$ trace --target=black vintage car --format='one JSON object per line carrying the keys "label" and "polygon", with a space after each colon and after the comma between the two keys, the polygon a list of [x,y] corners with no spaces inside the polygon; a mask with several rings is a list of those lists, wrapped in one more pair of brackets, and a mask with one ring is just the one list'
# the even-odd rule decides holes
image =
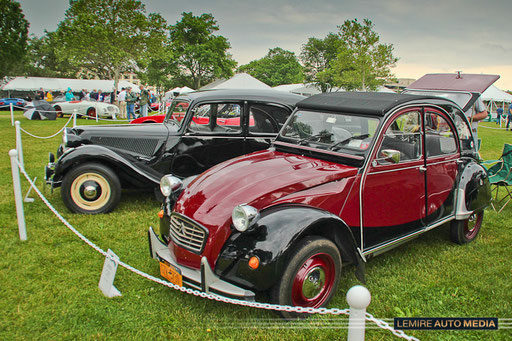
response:
{"label": "black vintage car", "polygon": [[[111,212],[120,200],[122,188],[150,189],[157,188],[163,175],[171,173],[180,178],[196,175],[221,162],[241,155],[268,148],[275,137],[293,110],[296,103],[305,97],[271,90],[210,90],[190,93],[176,98],[171,105],[163,123],[154,123],[122,125],[82,126],[65,129],[62,142],[57,153],[58,160],[51,154],[49,163],[45,171],[45,181],[53,187],[61,187],[61,193],[64,203],[72,212],[93,214]],[[187,108],[184,116],[180,114],[178,109]]]}

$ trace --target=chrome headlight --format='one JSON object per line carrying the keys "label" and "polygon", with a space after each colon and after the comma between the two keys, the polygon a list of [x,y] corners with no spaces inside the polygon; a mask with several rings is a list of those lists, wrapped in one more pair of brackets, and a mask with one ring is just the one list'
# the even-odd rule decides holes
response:
{"label": "chrome headlight", "polygon": [[236,206],[233,210],[232,215],[232,221],[235,228],[240,232],[244,232],[255,222],[259,215],[259,213],[257,209],[251,206],[244,204]]}
{"label": "chrome headlight", "polygon": [[166,197],[167,197],[173,192],[179,190],[182,186],[182,181],[178,178],[174,176],[170,175],[166,175],[161,178],[160,185],[160,189],[162,194]]}
{"label": "chrome headlight", "polygon": [[63,131],[62,139],[62,143],[65,147],[67,145],[68,139],[67,131],[66,127]]}

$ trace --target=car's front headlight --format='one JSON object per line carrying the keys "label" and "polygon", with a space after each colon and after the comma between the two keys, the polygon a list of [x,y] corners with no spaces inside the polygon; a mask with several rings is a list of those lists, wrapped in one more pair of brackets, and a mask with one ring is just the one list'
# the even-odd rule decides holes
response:
{"label": "car's front headlight", "polygon": [[161,178],[160,185],[160,189],[162,194],[166,197],[168,197],[173,192],[179,190],[182,186],[183,185],[182,181],[178,178],[174,176],[170,175],[166,175]]}
{"label": "car's front headlight", "polygon": [[67,145],[68,139],[67,133],[67,129],[64,129],[63,132],[62,139],[62,143],[65,147]]}
{"label": "car's front headlight", "polygon": [[240,232],[244,232],[258,219],[259,213],[257,209],[251,206],[244,204],[236,206],[233,210],[232,215],[232,221],[235,228]]}

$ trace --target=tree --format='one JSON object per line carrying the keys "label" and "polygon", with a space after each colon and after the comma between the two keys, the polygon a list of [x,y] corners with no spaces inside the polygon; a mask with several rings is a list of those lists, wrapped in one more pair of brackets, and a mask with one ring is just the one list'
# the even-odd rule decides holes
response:
{"label": "tree", "polygon": [[323,92],[329,91],[333,84],[332,74],[328,71],[330,67],[330,63],[336,58],[337,54],[343,43],[339,35],[330,32],[324,39],[313,38],[309,38],[307,43],[302,46],[300,58],[304,66],[304,74],[305,82],[312,83],[314,84]]}
{"label": "tree", "polygon": [[164,19],[158,14],[150,14],[146,16],[145,7],[140,1],[134,0],[70,0],[70,7],[66,12],[65,18],[59,25],[55,34],[59,48],[57,57],[61,61],[68,60],[72,65],[80,67],[92,76],[102,79],[114,79],[117,90],[121,72],[134,71],[137,61],[144,59],[151,50],[165,39],[166,24]]}
{"label": "tree", "polygon": [[278,47],[270,49],[267,55],[261,59],[252,61],[245,65],[239,67],[238,71],[242,72],[246,72],[252,76],[272,87],[283,84],[302,83],[303,79],[303,69],[294,53]]}
{"label": "tree", "polygon": [[211,14],[203,14],[200,16],[194,16],[190,13],[183,12],[181,20],[174,25],[170,26],[171,50],[171,54],[177,58],[174,70],[173,76],[183,81],[189,86],[195,89],[199,88],[204,84],[209,82],[217,78],[224,78],[231,77],[236,64],[231,55],[226,51],[231,47],[226,37],[214,35],[219,28],[215,19]]}
{"label": "tree", "polygon": [[11,0],[0,0],[0,79],[8,75],[13,75],[21,72],[26,54],[28,37],[28,30],[29,24],[24,15],[18,2]]}
{"label": "tree", "polygon": [[373,30],[374,26],[372,22],[368,19],[364,19],[363,23],[359,23],[357,19],[349,21],[347,19],[342,26],[338,26],[339,36],[344,43],[339,49],[336,59],[330,62],[331,69],[329,72],[331,73],[334,85],[339,86],[347,90],[375,90],[380,86],[394,78],[389,68],[393,66],[399,59],[393,56],[393,44],[379,44],[379,35]]}

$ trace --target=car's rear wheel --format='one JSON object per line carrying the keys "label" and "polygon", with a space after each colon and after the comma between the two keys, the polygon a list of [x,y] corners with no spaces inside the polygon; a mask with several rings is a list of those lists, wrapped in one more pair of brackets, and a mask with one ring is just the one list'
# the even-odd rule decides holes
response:
{"label": "car's rear wheel", "polygon": [[477,236],[481,228],[482,224],[484,215],[484,211],[479,212],[471,214],[469,218],[465,220],[455,220],[451,222],[450,230],[451,240],[456,243],[461,244],[465,244],[470,242],[474,240]]}
{"label": "car's rear wheel", "polygon": [[[307,237],[298,243],[290,253],[291,257],[289,260],[281,278],[271,291],[271,299],[275,304],[319,308],[326,305],[335,293],[340,278],[342,263],[340,253],[335,244],[329,240],[319,237]],[[304,314],[292,313],[283,311],[279,313],[285,318],[308,317]]]}
{"label": "car's rear wheel", "polygon": [[96,118],[96,109],[94,108],[88,108],[87,112],[87,116],[90,118]]}
{"label": "car's rear wheel", "polygon": [[115,173],[110,168],[100,164],[92,163],[86,163],[70,170],[64,177],[62,184],[61,193],[62,198],[66,206],[75,213],[92,214],[108,213],[114,209],[120,201],[121,193],[121,187],[119,179]]}

